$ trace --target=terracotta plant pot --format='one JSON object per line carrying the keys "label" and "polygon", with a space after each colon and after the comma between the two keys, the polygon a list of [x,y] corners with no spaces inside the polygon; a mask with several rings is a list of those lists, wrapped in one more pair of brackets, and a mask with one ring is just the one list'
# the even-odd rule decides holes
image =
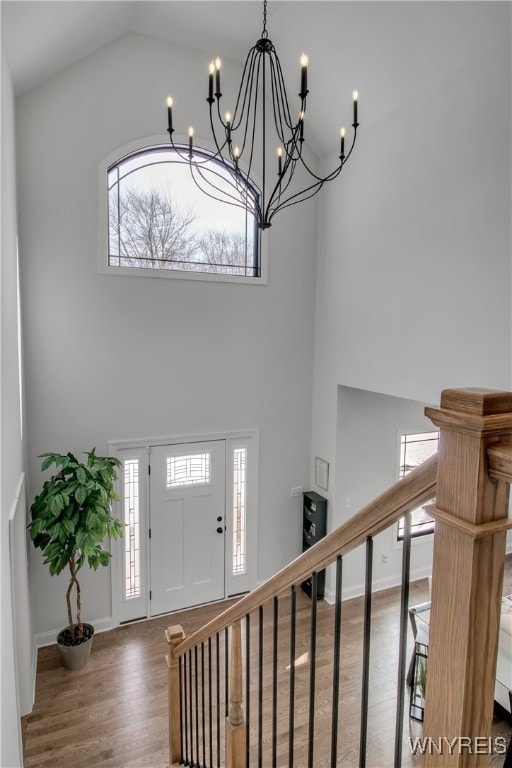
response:
{"label": "terracotta plant pot", "polygon": [[[81,669],[86,666],[90,655],[94,631],[94,626],[83,622],[84,631],[84,635],[81,641],[73,643],[69,627],[62,630],[57,637],[57,642],[59,646],[65,668],[74,671]],[[77,625],[73,625],[76,632]]]}

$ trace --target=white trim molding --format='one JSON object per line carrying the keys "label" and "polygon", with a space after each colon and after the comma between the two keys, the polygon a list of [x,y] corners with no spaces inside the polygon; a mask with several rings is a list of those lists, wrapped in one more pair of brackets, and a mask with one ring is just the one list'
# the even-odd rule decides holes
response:
{"label": "white trim molding", "polygon": [[[152,448],[158,446],[167,446],[210,442],[218,440],[225,441],[227,451],[242,445],[247,448],[247,471],[247,553],[246,570],[244,574],[225,579],[225,597],[253,590],[257,583],[258,529],[259,449],[259,428],[202,434],[168,435],[109,441],[108,446],[109,455],[120,459],[149,457]],[[144,542],[141,546],[141,573],[143,585],[141,598],[137,600],[133,616],[125,616],[126,611],[122,608],[123,558],[124,554],[123,539],[111,542],[112,549],[111,576],[112,626],[117,626],[122,622],[150,616],[149,598],[149,488],[146,463],[139,474],[144,478],[141,493],[144,508],[140,510]],[[119,519],[123,519],[122,499],[122,479],[118,476],[117,491],[120,499],[114,506],[114,513]],[[228,511],[229,491],[232,476],[226,486],[226,515]],[[232,530],[228,525],[226,543],[232,540]],[[230,558],[226,553],[226,563]]]}

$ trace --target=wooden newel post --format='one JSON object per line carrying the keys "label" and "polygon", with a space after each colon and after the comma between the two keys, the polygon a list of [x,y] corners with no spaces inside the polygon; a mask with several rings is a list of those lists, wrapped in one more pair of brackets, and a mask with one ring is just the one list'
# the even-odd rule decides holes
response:
{"label": "wooden newel post", "polygon": [[432,586],[432,601],[423,738],[427,738],[423,761],[424,768],[488,766],[489,760],[492,714],[506,538],[509,486],[504,479],[493,479],[489,476],[487,450],[490,445],[512,443],[512,393],[474,389],[444,390],[440,409],[426,408],[426,414],[441,431],[439,454],[436,506],[432,512],[436,518]]}
{"label": "wooden newel post", "polygon": [[229,714],[226,720],[226,768],[246,768],[246,726],[242,707],[243,691],[242,649],[241,628],[241,622],[237,621],[232,625],[231,642],[230,674]]}
{"label": "wooden newel post", "polygon": [[179,660],[175,652],[176,647],[184,640],[185,634],[181,625],[174,625],[165,630],[166,640],[169,647],[169,653],[166,657],[168,669],[168,693],[169,715],[169,757],[170,765],[178,764],[182,756],[181,751],[181,710],[180,691],[179,668]]}

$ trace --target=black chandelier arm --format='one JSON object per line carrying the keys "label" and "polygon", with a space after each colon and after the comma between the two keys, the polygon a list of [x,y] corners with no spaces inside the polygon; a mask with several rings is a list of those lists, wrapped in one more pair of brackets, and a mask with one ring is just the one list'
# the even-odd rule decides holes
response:
{"label": "black chandelier arm", "polygon": [[[232,164],[228,163],[222,154],[221,148],[217,147],[218,151],[214,154],[205,155],[200,151],[195,153],[192,163],[190,159],[189,150],[182,145],[177,145],[171,140],[172,145],[181,162],[189,165],[193,180],[201,191],[213,198],[222,202],[236,205],[241,208],[245,207],[243,203],[239,202],[241,195],[239,187],[243,190],[247,185],[239,180],[235,183],[215,170],[215,167],[211,165],[211,160],[216,160],[221,163],[231,178],[236,177],[237,171]],[[203,172],[203,168],[208,169],[209,175],[216,176],[226,182],[238,193],[238,197],[218,188],[207,179]],[[225,197],[221,198],[209,194],[203,187],[198,184],[196,179],[192,172],[194,170],[199,174],[206,184],[209,184]],[[244,180],[244,173],[238,169],[238,175]],[[203,159],[199,161],[198,156],[203,155]]]}
{"label": "black chandelier arm", "polygon": [[[313,175],[317,180],[312,184],[279,203],[271,210],[271,202],[270,200],[265,212],[265,219],[270,222],[273,217],[278,211],[304,201],[312,197],[317,194],[326,182],[333,180],[340,174],[344,164],[349,155],[342,162],[327,176],[323,178]],[[355,142],[355,139],[349,153],[352,151]]]}
{"label": "black chandelier arm", "polygon": [[210,126],[216,149],[216,153],[215,157],[224,164],[225,162],[223,151],[228,143],[226,139],[222,144],[219,142],[215,128],[212,105],[210,103],[210,110],[209,108],[210,118]]}
{"label": "black chandelier arm", "polygon": [[335,178],[339,173],[342,167],[343,163],[340,161],[339,165],[325,177],[321,177],[311,170],[309,166],[302,155],[300,155],[299,159],[303,167],[308,173],[312,178],[316,180],[315,183],[329,181]]}
{"label": "black chandelier arm", "polygon": [[[252,165],[254,157],[256,129],[258,109],[259,99],[259,87],[261,72],[261,63],[262,61],[261,56],[256,59],[256,79],[255,83],[253,111],[250,130],[251,134],[250,141],[250,152],[247,165],[249,174],[251,173]],[[248,110],[247,114],[246,131],[249,130],[249,122],[251,115],[251,102],[249,102]],[[245,137],[244,135],[244,147],[245,145]]]}
{"label": "black chandelier arm", "polygon": [[[245,193],[245,200],[242,199],[243,195],[237,185],[232,182],[228,182],[231,187],[238,192],[238,197],[218,188],[204,176],[204,171],[202,167],[195,167],[192,163],[190,166],[191,176],[198,189],[212,199],[227,204],[246,210],[258,216],[258,208],[256,196]],[[207,188],[200,184],[197,175],[207,186]],[[219,195],[212,194],[211,189],[215,189]],[[220,177],[226,181],[225,177]]]}
{"label": "black chandelier arm", "polygon": [[[250,155],[247,163],[249,175],[251,171],[254,152],[254,140],[256,132],[257,109],[258,103],[258,90],[260,74],[260,58],[256,58],[250,73],[250,92],[247,91],[251,98],[244,100],[243,109],[238,122],[239,127],[245,114],[245,120],[242,144],[241,149],[241,155],[246,146],[248,136],[250,133]],[[254,94],[254,105],[251,119],[251,105],[253,92]]]}
{"label": "black chandelier arm", "polygon": [[[209,169],[207,178],[204,167],[196,166],[194,169],[203,181],[218,192],[218,194],[223,196],[221,201],[233,204],[239,207],[245,207],[243,200],[249,196],[243,174],[238,168],[230,166],[225,160],[223,166],[227,172],[228,176],[223,175],[212,169]],[[210,175],[216,175],[222,182],[222,189],[211,180]],[[233,190],[232,194],[225,189],[226,185]],[[210,195],[216,199],[221,199],[216,196]],[[192,163],[190,168],[193,169]],[[197,180],[193,177],[197,184]]]}
{"label": "black chandelier arm", "polygon": [[[262,61],[264,66],[264,54],[257,50],[255,45],[247,57],[231,126],[231,134],[240,127],[246,111],[249,113],[253,95],[256,94],[254,108],[256,114],[257,107],[257,98]],[[292,124],[281,67],[277,54],[269,56],[271,72],[272,98],[277,134],[282,143],[286,145],[285,132],[283,126],[283,121],[292,132],[295,128]],[[249,120],[249,115],[247,115],[244,132],[244,139],[242,143],[242,151],[246,144]],[[218,105],[219,121],[227,131],[227,125],[223,119]],[[305,110],[305,97],[301,104],[301,112]],[[241,113],[239,110],[242,93],[243,97]]]}
{"label": "black chandelier arm", "polygon": [[[237,130],[241,123],[246,110],[246,105],[250,104],[254,86],[254,73],[256,64],[258,60],[258,53],[255,46],[252,47],[246,59],[242,76],[239,92],[237,97],[233,115],[233,130]],[[240,100],[243,93],[243,99],[240,107]],[[244,83],[246,83],[246,87],[244,89]],[[238,121],[236,120],[239,114]]]}
{"label": "black chandelier arm", "polygon": [[[270,216],[270,219],[277,211],[303,201],[312,197],[320,190],[324,183],[324,181],[319,181],[286,198],[276,206],[274,208]],[[269,206],[267,206],[267,214],[268,212]]]}
{"label": "black chandelier arm", "polygon": [[[324,181],[320,181],[296,194],[291,196],[270,210],[268,205],[265,212],[265,219],[269,226],[270,225],[274,216],[280,211],[311,198],[319,192],[325,182]],[[310,194],[304,194],[310,191]]]}
{"label": "black chandelier arm", "polygon": [[[217,177],[230,186],[236,192],[237,197],[218,187],[206,178],[202,168],[206,169],[206,164],[200,164],[194,163],[195,168],[205,183],[216,189],[219,194],[224,195],[223,202],[235,201],[235,204],[239,207],[245,207],[238,202],[240,198],[251,199],[253,202],[253,208],[259,211],[258,196],[250,179],[250,173],[245,172],[235,163],[229,162],[222,154],[218,158],[222,164],[228,175],[226,176],[221,174],[212,167],[208,168],[209,175]],[[219,199],[217,196],[213,199]]]}
{"label": "black chandelier arm", "polygon": [[[220,111],[219,100],[217,100],[217,114],[219,122],[226,132],[226,139],[221,147],[216,134],[212,106],[210,102],[210,123],[211,129],[219,155],[219,159],[224,163],[223,151],[228,144],[231,159],[235,160],[232,148],[234,131],[239,128],[245,118],[244,132],[240,150],[240,155],[244,152],[247,142],[250,128],[251,110],[251,104],[253,93],[255,103],[251,142],[251,154],[249,160],[249,173],[252,166],[253,155],[259,79],[259,72],[256,68],[258,61],[256,47],[253,47],[247,58],[244,73],[233,116],[228,140],[227,124],[223,119]],[[244,93],[241,113],[240,110],[240,95]],[[247,85],[244,91],[244,83]]]}
{"label": "black chandelier arm", "polygon": [[240,194],[245,194],[247,189],[253,189],[253,184],[250,178],[250,173],[244,171],[238,164],[238,162],[234,162],[234,165],[230,168],[230,175],[233,180],[234,179],[233,185],[236,185],[237,189],[241,188]]}
{"label": "black chandelier arm", "polygon": [[[173,149],[180,158],[184,163],[190,163],[190,152],[189,148],[183,145],[179,144],[175,144],[171,136],[171,144]],[[204,165],[210,162],[210,157],[205,158],[201,161]]]}
{"label": "black chandelier arm", "polygon": [[347,162],[354,148],[356,141],[358,124],[354,126],[353,125],[354,129],[353,139],[350,148],[347,154],[340,158],[342,166]]}
{"label": "black chandelier arm", "polygon": [[279,85],[273,61],[271,57],[270,62],[271,86],[272,104],[275,126],[277,135],[281,143],[285,145],[285,131],[283,121],[288,129],[293,129],[288,123],[286,112],[288,106],[283,102],[279,89]]}
{"label": "black chandelier arm", "polygon": [[325,177],[318,176],[309,166],[302,155],[300,154],[299,158],[302,165],[311,176],[319,182],[331,181],[337,177],[343,166],[347,161],[354,148],[356,137],[357,127],[355,128],[351,146],[347,154],[342,159],[340,156],[340,162],[338,166]]}
{"label": "black chandelier arm", "polygon": [[[211,190],[216,188],[211,186],[211,182],[205,179],[202,176],[201,172],[196,169],[191,172],[192,179],[199,190],[211,199],[219,202],[223,204],[249,211],[250,213],[255,214],[254,207],[246,200],[236,198],[230,195],[226,198],[214,194]],[[203,178],[197,179],[197,174]],[[205,182],[206,186],[201,183],[201,181]]]}
{"label": "black chandelier arm", "polygon": [[292,148],[291,157],[298,159],[302,156],[302,145],[304,140],[303,136],[304,130],[302,124],[304,119],[299,119],[296,125],[294,126],[291,139],[291,146]]}
{"label": "black chandelier arm", "polygon": [[295,172],[296,160],[286,160],[283,167],[283,171],[278,180],[271,193],[266,207],[267,211],[274,205],[274,201],[277,199],[278,203],[286,192],[291,183]]}
{"label": "black chandelier arm", "polygon": [[196,186],[200,191],[200,192],[208,197],[225,205],[227,204],[239,209],[247,211],[252,215],[257,216],[256,212],[253,207],[243,200],[237,201],[236,199],[228,200],[217,196],[210,191],[212,188],[210,183],[206,181],[208,188],[199,183],[199,182],[194,173],[192,173],[192,178]]}
{"label": "black chandelier arm", "polygon": [[291,135],[287,142],[284,142],[285,151],[290,158],[297,160],[302,156],[302,145],[304,141],[304,130],[303,123],[305,114],[306,100],[304,97],[301,102],[301,111],[297,123],[291,127]]}
{"label": "black chandelier arm", "polygon": [[[254,87],[254,73],[256,65],[259,61],[259,54],[256,46],[253,46],[247,55],[241,80],[240,86],[231,120],[231,131],[233,132],[239,128],[244,116],[246,109],[246,104],[250,104]],[[227,123],[223,118],[220,109],[220,97],[217,100],[217,113],[219,121],[225,130],[227,130]],[[256,82],[256,88],[257,90],[259,80]],[[241,97],[242,101],[240,106]]]}
{"label": "black chandelier arm", "polygon": [[221,194],[222,194],[236,201],[238,198],[224,190],[216,186],[213,182],[209,182],[207,177],[205,174],[205,169],[210,176],[214,176],[220,179],[238,192],[239,182],[240,184],[234,169],[226,165],[229,176],[227,177],[219,172],[213,167],[206,169],[200,165],[192,163],[190,167],[195,170],[206,183],[208,183]]}
{"label": "black chandelier arm", "polygon": [[[276,90],[278,94],[278,103],[283,105],[284,120],[287,127],[291,132],[293,129],[293,125],[283,74],[279,58],[276,52],[274,50],[274,56],[270,56],[270,67],[275,76]],[[305,97],[301,101],[301,111],[305,111]],[[274,85],[274,76],[272,79],[272,85]]]}
{"label": "black chandelier arm", "polygon": [[[287,189],[293,178],[295,170],[297,163],[297,159],[286,156],[285,162],[283,166],[283,170],[281,176],[281,185],[283,192]],[[285,177],[287,177],[284,186],[282,182]]]}
{"label": "black chandelier arm", "polygon": [[[216,153],[205,155],[201,161],[197,157],[204,154],[200,151],[195,153],[193,162],[191,162],[188,149],[183,145],[176,144],[171,136],[171,143],[174,150],[181,162],[189,166],[192,178],[198,189],[212,199],[244,209],[248,209],[257,216],[262,216],[258,204],[257,195],[247,191],[251,186],[249,174],[244,173],[241,169],[230,164],[222,154],[220,146]],[[225,189],[220,189],[206,177],[204,170],[208,170],[208,175],[217,177],[232,189],[234,193],[230,193]],[[220,162],[228,173],[228,177],[219,173],[211,163],[212,158]],[[197,180],[198,175],[208,187],[217,191],[218,195],[212,194]],[[247,199],[252,204],[247,206]]]}
{"label": "black chandelier arm", "polygon": [[[205,166],[211,163],[211,160],[223,161],[220,149],[217,148],[218,151],[214,153],[206,153],[200,150],[194,152],[195,156],[199,155],[203,158],[202,160],[194,159],[196,166],[201,165]],[[190,163],[190,152],[189,147],[182,144],[176,144],[171,136],[170,142],[173,149],[184,163]]]}

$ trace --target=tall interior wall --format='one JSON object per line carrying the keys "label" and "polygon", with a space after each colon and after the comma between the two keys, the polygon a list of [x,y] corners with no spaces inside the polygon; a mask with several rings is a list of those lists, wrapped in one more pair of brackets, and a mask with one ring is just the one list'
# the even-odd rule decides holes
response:
{"label": "tall interior wall", "polygon": [[23,765],[20,718],[32,708],[34,659],[32,652],[32,633],[29,606],[27,567],[25,480],[23,446],[21,374],[21,331],[18,320],[17,213],[16,200],[15,139],[15,102],[8,64],[2,55],[1,70],[1,103],[2,107],[1,154],[1,221],[0,322],[1,333],[0,374],[0,414],[1,430],[0,453],[0,500],[1,588],[0,592],[1,640],[0,644],[1,682],[0,717],[1,727],[0,750],[0,765],[14,768]]}
{"label": "tall interior wall", "polygon": [[[165,143],[167,122],[165,98],[170,89],[175,100],[174,121],[178,132],[193,123],[198,145],[209,132],[203,94],[208,55],[164,44],[140,35],[128,34],[19,98],[17,107],[20,219],[20,254],[26,349],[29,490],[32,498],[42,484],[38,454],[47,451],[106,451],[108,441],[161,436],[207,434],[255,428],[260,429],[258,581],[268,577],[294,557],[301,547],[301,500],[290,496],[291,487],[307,485],[311,417],[316,221],[316,204],[285,212],[265,234],[270,264],[268,286],[258,286],[100,274],[98,267],[98,170],[101,159],[130,142],[159,135]],[[37,551],[29,553],[34,633],[47,633],[65,624],[65,575],[50,579]],[[83,603],[87,620],[108,620],[112,612],[109,568],[83,576]],[[223,63],[223,90],[234,92],[240,67],[227,61]]]}
{"label": "tall interior wall", "polygon": [[[403,411],[413,410],[421,423],[424,404],[437,404],[443,388],[478,386],[510,390],[511,382],[511,89],[510,5],[502,4],[504,41],[377,123],[361,127],[356,150],[344,172],[343,182],[327,188],[319,207],[311,477],[314,484],[314,459],[317,455],[330,463],[329,497],[332,520],[344,518],[346,498],[366,500],[372,483],[363,468],[353,466],[359,442],[369,444],[385,429],[389,430],[388,447],[379,458],[393,483],[398,462],[395,439]],[[399,577],[399,570],[388,568],[386,578]],[[326,157],[325,168],[334,162],[332,157]],[[396,562],[388,541],[391,563]],[[375,424],[367,417],[372,412]]]}

